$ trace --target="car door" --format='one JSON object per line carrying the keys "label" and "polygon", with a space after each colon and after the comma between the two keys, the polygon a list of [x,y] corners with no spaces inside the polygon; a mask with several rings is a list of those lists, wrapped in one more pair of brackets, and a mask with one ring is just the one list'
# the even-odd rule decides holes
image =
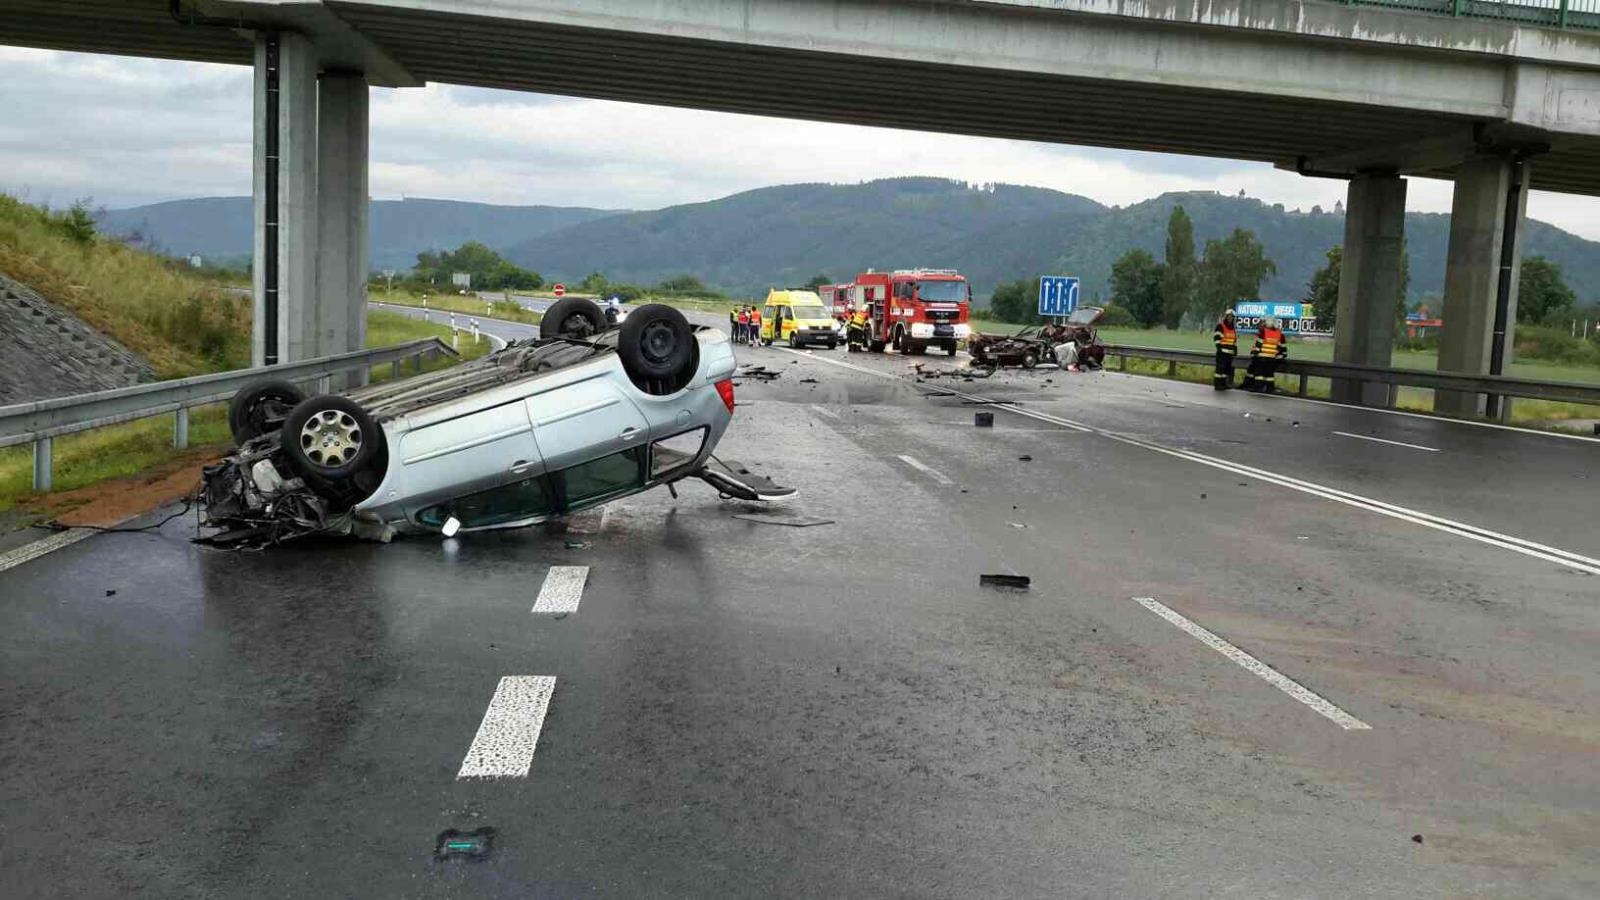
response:
{"label": "car door", "polygon": [[525,405],[519,400],[473,411],[408,431],[398,443],[404,488],[413,511],[445,497],[453,497],[540,474],[544,471]]}
{"label": "car door", "polygon": [[546,470],[553,471],[646,444],[649,428],[644,415],[608,373],[529,396],[525,401],[526,415],[533,425],[533,439]]}

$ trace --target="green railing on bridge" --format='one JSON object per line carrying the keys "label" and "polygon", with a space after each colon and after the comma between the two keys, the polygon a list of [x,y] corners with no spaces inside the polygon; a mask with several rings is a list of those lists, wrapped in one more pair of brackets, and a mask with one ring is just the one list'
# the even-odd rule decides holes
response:
{"label": "green railing on bridge", "polygon": [[1456,17],[1508,21],[1553,27],[1600,30],[1600,0],[1342,0],[1344,5],[1382,7],[1434,13]]}

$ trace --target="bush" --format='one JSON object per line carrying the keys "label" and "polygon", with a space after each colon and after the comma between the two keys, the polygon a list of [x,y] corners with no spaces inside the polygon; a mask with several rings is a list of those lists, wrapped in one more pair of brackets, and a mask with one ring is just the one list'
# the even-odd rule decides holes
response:
{"label": "bush", "polygon": [[1139,323],[1131,311],[1124,307],[1116,304],[1109,304],[1104,307],[1104,315],[1097,324],[1101,327],[1117,328],[1122,327],[1138,327]]}
{"label": "bush", "polygon": [[1515,358],[1590,365],[1600,365],[1600,348],[1593,342],[1586,342],[1569,334],[1565,329],[1543,326],[1519,325],[1515,332]]}

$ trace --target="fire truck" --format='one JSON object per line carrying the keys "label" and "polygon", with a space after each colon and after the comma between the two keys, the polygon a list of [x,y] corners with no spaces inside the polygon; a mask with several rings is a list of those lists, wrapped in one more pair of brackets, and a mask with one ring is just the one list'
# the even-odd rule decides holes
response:
{"label": "fire truck", "polygon": [[851,284],[827,284],[818,286],[817,291],[825,308],[829,309],[835,319],[841,322],[847,320],[851,311],[850,290]]}
{"label": "fire truck", "polygon": [[970,289],[964,277],[953,269],[907,269],[881,273],[870,270],[858,275],[851,287],[852,304],[868,308],[872,335],[869,348],[876,353],[890,346],[903,353],[922,354],[931,346],[939,347],[952,356],[969,335]]}

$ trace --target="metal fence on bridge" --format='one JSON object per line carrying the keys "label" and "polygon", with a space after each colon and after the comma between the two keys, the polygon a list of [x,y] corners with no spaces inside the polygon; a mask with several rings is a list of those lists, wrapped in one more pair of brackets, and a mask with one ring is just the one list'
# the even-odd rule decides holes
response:
{"label": "metal fence on bridge", "polygon": [[[1422,370],[1370,367],[1341,363],[1289,359],[1280,361],[1277,373],[1298,376],[1297,396],[1307,396],[1309,378],[1318,377],[1387,385],[1387,408],[1396,406],[1399,388],[1403,386],[1474,393],[1492,396],[1534,399],[1600,406],[1600,384],[1537,381],[1506,376],[1476,375]],[[1131,346],[1108,345],[1106,355],[1118,357],[1120,369],[1126,369],[1126,359],[1143,359],[1168,362],[1168,377],[1175,377],[1178,364],[1190,364],[1210,369],[1215,363],[1215,353]],[[1509,416],[1509,404],[1500,404],[1502,422]]]}
{"label": "metal fence on bridge", "polygon": [[242,387],[258,379],[269,378],[304,383],[316,382],[319,393],[329,391],[332,375],[389,364],[393,377],[400,377],[403,360],[410,358],[417,373],[427,358],[458,355],[454,349],[437,338],[427,338],[391,347],[363,350],[289,363],[143,384],[76,396],[60,397],[0,407],[0,448],[33,443],[33,489],[50,490],[52,483],[53,437],[169,413],[174,415],[173,446],[180,449],[188,446],[188,412],[191,408],[228,400]]}
{"label": "metal fence on bridge", "polygon": [[1344,6],[1373,6],[1426,12],[1457,17],[1508,21],[1561,28],[1600,29],[1600,0],[1341,0]]}

